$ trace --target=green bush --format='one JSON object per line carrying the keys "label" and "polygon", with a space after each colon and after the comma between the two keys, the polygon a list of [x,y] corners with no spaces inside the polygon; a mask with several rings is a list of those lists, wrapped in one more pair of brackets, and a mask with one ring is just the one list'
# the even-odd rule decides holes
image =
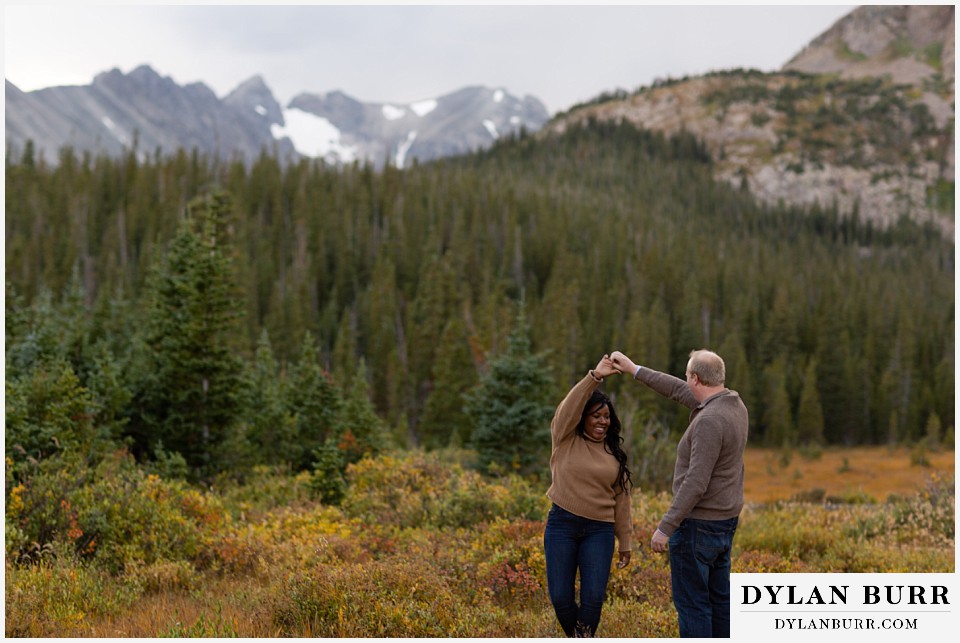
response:
{"label": "green bush", "polygon": [[12,500],[8,503],[7,519],[14,529],[15,541],[7,544],[7,554],[23,560],[50,543],[70,543],[74,555],[92,560],[109,571],[119,572],[131,564],[148,565],[161,561],[183,560],[203,566],[214,562],[211,545],[218,531],[231,521],[216,495],[202,493],[180,481],[165,481],[157,476],[146,474],[124,450],[109,456],[93,467],[76,457],[51,458],[38,464],[34,475],[11,491]]}
{"label": "green bush", "polygon": [[93,421],[99,408],[89,392],[82,385],[70,365],[62,361],[55,361],[35,367],[25,376],[6,381],[5,418],[5,441],[8,455],[22,468],[28,462],[39,461],[66,451],[87,451],[97,438]]}

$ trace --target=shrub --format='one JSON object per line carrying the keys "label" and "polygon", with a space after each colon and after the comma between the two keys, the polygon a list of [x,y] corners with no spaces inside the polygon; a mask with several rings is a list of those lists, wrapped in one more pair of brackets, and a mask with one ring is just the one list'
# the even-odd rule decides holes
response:
{"label": "shrub", "polygon": [[[59,551],[34,565],[18,566],[7,560],[5,571],[6,603],[5,635],[15,637],[61,637],[83,632],[84,625],[93,617],[121,612],[141,596],[136,588],[116,581],[103,571],[74,562],[68,551]],[[64,549],[66,545],[62,543],[60,549]]]}
{"label": "shrub", "polygon": [[296,574],[275,598],[274,624],[283,635],[331,637],[444,637],[493,635],[493,614],[482,610],[470,610],[445,577],[426,567],[423,561],[392,559],[363,565],[320,565]]}
{"label": "shrub", "polygon": [[438,454],[415,451],[404,454],[364,459],[347,467],[348,489],[342,506],[346,514],[372,524],[387,524],[403,527],[431,526],[438,527],[466,527],[498,518],[540,518],[548,507],[542,492],[533,490],[529,482],[518,476],[508,476],[497,482],[490,482],[475,471],[464,469],[460,463],[443,463]]}
{"label": "shrub", "polygon": [[240,481],[234,481],[227,478],[218,479],[215,486],[224,505],[236,519],[255,521],[272,510],[281,507],[309,506],[313,504],[312,478],[309,472],[305,471],[293,474],[289,465],[280,465],[274,466],[261,465],[253,467]]}
{"label": "shrub", "polygon": [[183,590],[189,591],[200,586],[201,578],[197,571],[192,564],[186,561],[161,561],[146,565],[134,561],[127,565],[124,576],[124,581],[146,593],[154,593]]}
{"label": "shrub", "polygon": [[543,548],[543,521],[512,521],[498,519],[486,528],[478,530],[478,538],[471,545],[470,556],[476,564],[478,582],[489,590],[496,601],[504,607],[529,606],[542,603],[546,598],[546,565]]}
{"label": "shrub", "polygon": [[128,453],[119,450],[92,468],[78,458],[58,457],[39,463],[35,474],[13,491],[16,501],[8,507],[7,518],[14,526],[16,552],[7,551],[20,559],[26,559],[32,551],[52,543],[69,543],[75,556],[92,559],[110,571],[119,572],[132,563],[148,565],[161,561],[185,560],[203,566],[213,562],[212,542],[231,520],[216,496],[196,490],[179,481],[165,481],[154,475],[145,474]]}
{"label": "shrub", "polygon": [[664,607],[652,602],[637,602],[626,599],[614,598],[604,606],[601,622],[597,634],[601,636],[616,636],[620,638],[679,638],[679,633],[676,613],[672,607]]}

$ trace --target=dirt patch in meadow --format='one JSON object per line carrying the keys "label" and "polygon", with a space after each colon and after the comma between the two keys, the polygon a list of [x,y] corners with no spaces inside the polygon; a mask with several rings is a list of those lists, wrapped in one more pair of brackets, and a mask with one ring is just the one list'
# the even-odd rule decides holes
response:
{"label": "dirt patch in meadow", "polygon": [[925,465],[917,464],[911,449],[879,447],[836,448],[824,449],[817,457],[805,456],[798,450],[787,452],[777,449],[748,449],[745,458],[745,499],[747,503],[764,503],[801,496],[809,499],[818,495],[848,498],[859,496],[883,502],[892,494],[909,495],[921,490],[935,476],[945,480],[953,480],[955,470],[955,454],[953,450],[924,453]]}

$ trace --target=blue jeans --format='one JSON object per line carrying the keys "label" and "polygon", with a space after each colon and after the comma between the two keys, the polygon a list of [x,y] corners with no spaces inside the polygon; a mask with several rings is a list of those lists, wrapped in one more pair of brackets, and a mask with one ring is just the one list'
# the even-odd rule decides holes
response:
{"label": "blue jeans", "polygon": [[737,517],[725,520],[715,521],[684,519],[669,540],[669,554],[673,600],[678,616],[680,637],[730,638],[730,587],[731,549],[738,522]]}
{"label": "blue jeans", "polygon": [[[598,627],[614,552],[615,540],[613,523],[592,520],[575,515],[554,504],[549,512],[544,534],[544,542],[548,591],[559,622],[565,634],[573,638],[578,621],[589,628],[592,634]],[[578,569],[580,574],[580,603],[578,607],[575,592],[575,581]]]}

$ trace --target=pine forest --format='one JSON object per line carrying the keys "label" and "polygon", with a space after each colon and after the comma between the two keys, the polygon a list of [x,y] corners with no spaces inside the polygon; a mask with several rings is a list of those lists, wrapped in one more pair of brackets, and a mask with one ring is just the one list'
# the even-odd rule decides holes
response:
{"label": "pine forest", "polygon": [[[124,158],[94,157],[63,149],[55,166],[42,163],[31,148],[6,163],[5,272],[7,635],[91,633],[65,617],[50,631],[23,615],[42,604],[11,604],[11,583],[41,583],[19,563],[64,557],[100,561],[82,574],[141,574],[138,597],[151,585],[193,588],[198,570],[241,566],[243,539],[211,545],[172,516],[173,503],[201,529],[258,508],[209,493],[270,479],[311,505],[311,522],[330,525],[323,542],[337,542],[334,511],[382,525],[466,527],[484,518],[492,525],[481,539],[536,543],[548,475],[550,417],[566,391],[607,353],[620,349],[640,364],[682,376],[690,350],[710,347],[726,359],[727,386],[740,392],[750,411],[750,446],[788,453],[871,446],[933,451],[954,448],[954,244],[935,230],[907,219],[885,229],[826,204],[806,209],[761,205],[747,191],[713,180],[708,151],[692,136],[666,137],[625,124],[589,122],[556,136],[521,134],[465,156],[400,169],[281,160],[265,151],[254,164],[134,149]],[[652,493],[669,491],[676,440],[687,425],[688,412],[625,378],[611,377],[602,385],[617,403],[635,482]],[[274,603],[268,627],[251,635],[458,635],[457,630],[351,629],[345,625],[342,611]],[[533,545],[494,571],[478,557],[472,569],[502,606],[523,598],[543,608]],[[274,598],[329,595],[330,587],[379,582],[345,566],[331,576],[277,583]],[[426,519],[404,518],[412,500],[377,496],[391,471],[417,499],[429,483],[439,489]],[[555,635],[550,625],[523,627],[500,620],[473,630],[495,635]],[[175,627],[140,635],[226,635],[231,628],[207,615],[192,632]],[[430,548],[391,532],[369,548],[375,561],[393,546]],[[144,524],[179,537],[176,553],[137,534]],[[135,493],[160,503],[153,517],[131,503],[115,506],[109,499]],[[651,494],[634,515],[655,517],[664,499]],[[437,577],[425,586],[435,604],[451,603]],[[366,561],[366,554],[338,552],[339,559]]]}

